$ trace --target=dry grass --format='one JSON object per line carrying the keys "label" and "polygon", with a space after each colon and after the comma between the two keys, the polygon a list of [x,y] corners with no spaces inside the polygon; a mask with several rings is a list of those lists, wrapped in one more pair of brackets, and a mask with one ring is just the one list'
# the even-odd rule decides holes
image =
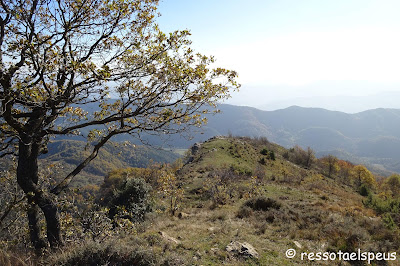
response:
{"label": "dry grass", "polygon": [[[293,248],[300,252],[351,251],[357,248],[376,251],[398,251],[400,239],[396,232],[387,229],[373,211],[363,205],[363,198],[350,187],[339,183],[320,174],[317,169],[304,169],[285,160],[282,155],[285,150],[281,147],[262,140],[230,139],[218,139],[205,143],[191,164],[186,165],[180,172],[179,180],[185,192],[180,211],[185,213],[182,219],[165,213],[153,213],[148,220],[143,223],[135,236],[130,239],[117,239],[109,254],[117,253],[128,258],[128,252],[136,250],[146,250],[149,257],[156,263],[162,263],[161,255],[168,259],[168,265],[310,265],[310,261],[301,261],[299,257],[291,260],[285,257],[286,249]],[[259,259],[242,259],[234,256],[226,251],[226,246],[232,241],[249,242],[260,255]],[[264,148],[275,151],[276,159],[261,166],[257,163],[261,155],[260,150]],[[82,245],[58,255],[59,261],[65,261],[74,254],[81,254],[86,249]],[[210,184],[223,186],[222,195],[225,200],[217,202],[210,191]],[[248,172],[266,175],[254,184]],[[86,243],[89,250],[105,250],[96,244]],[[158,232],[162,232],[178,241],[169,241]],[[315,262],[311,265],[331,265],[332,262]],[[296,245],[294,241],[301,244],[301,248]],[[262,142],[262,146],[252,146]]]}

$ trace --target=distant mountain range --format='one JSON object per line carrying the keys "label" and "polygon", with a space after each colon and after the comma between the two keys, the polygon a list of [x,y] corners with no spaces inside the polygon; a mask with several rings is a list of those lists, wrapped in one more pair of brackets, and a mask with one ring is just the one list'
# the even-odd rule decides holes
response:
{"label": "distant mountain range", "polygon": [[400,97],[400,83],[379,83],[360,81],[320,81],[311,84],[297,85],[265,85],[261,86],[253,85],[245,85],[237,92],[232,92],[232,97],[226,102],[235,105],[251,106],[263,110],[270,111],[287,108],[294,105],[305,107],[323,108],[328,110],[341,111],[347,113],[355,113],[378,108],[391,108],[400,109],[400,103],[398,100]]}
{"label": "distant mountain range", "polygon": [[329,110],[342,111],[348,113],[356,113],[381,107],[388,108],[400,108],[400,103],[398,100],[400,97],[400,92],[391,91],[389,92],[383,92],[371,95],[357,96],[340,95],[336,96],[319,96],[299,97],[283,100],[272,101],[256,106],[259,109],[268,111],[272,110],[283,109],[295,105],[306,107],[322,107]]}
{"label": "distant mountain range", "polygon": [[[218,106],[222,113],[208,116],[208,124],[200,129],[193,129],[191,133],[193,138],[189,140],[179,135],[166,136],[160,137],[151,135],[143,136],[149,143],[166,148],[188,148],[196,142],[204,141],[216,135],[226,135],[258,137],[263,136],[274,142],[287,148],[298,145],[304,148],[310,147],[316,152],[317,156],[332,154],[340,158],[357,164],[361,163],[373,168],[374,172],[386,175],[395,172],[400,172],[400,109],[374,109],[353,114],[317,108],[307,108],[295,106],[273,111],[265,111],[250,107],[222,104]],[[122,141],[129,140],[139,145],[138,141],[129,136],[119,136],[113,141]],[[90,112],[97,109],[94,103],[93,106],[87,106]]]}
{"label": "distant mountain range", "polygon": [[[197,134],[193,141],[203,141],[214,135],[225,135],[230,134],[240,136],[265,136],[271,141],[286,147],[297,145],[305,148],[309,146],[316,151],[318,155],[332,154],[355,163],[362,163],[370,165],[378,172],[385,174],[392,172],[400,172],[400,109],[375,109],[354,114],[350,114],[318,108],[305,108],[296,106],[274,111],[263,111],[249,107],[226,105],[220,105],[221,114],[210,117],[209,122],[205,128],[203,134]],[[177,137],[173,142],[178,146],[185,143]]]}

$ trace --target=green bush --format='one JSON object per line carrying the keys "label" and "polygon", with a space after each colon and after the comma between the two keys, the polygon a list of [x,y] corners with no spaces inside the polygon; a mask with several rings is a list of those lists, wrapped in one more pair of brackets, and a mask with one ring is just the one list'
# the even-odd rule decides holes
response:
{"label": "green bush", "polygon": [[267,156],[267,159],[273,160],[273,162],[276,158],[275,159],[275,155],[274,151],[271,151],[265,148],[263,148],[260,153],[263,155]]}
{"label": "green bush", "polygon": [[391,214],[387,213],[383,215],[382,219],[384,223],[389,229],[393,229],[397,227],[395,221],[393,219]]}
{"label": "green bush", "polygon": [[268,155],[269,153],[268,149],[264,148],[265,149],[262,149],[260,153],[263,155]]}
{"label": "green bush", "polygon": [[364,184],[362,184],[359,189],[359,194],[366,197],[370,194],[371,194],[371,189],[367,186]]}
{"label": "green bush", "polygon": [[269,154],[269,158],[274,161],[275,161],[276,157],[275,159],[275,155],[274,151],[270,151]]}
{"label": "green bush", "polygon": [[230,171],[234,173],[234,175],[239,176],[251,176],[253,174],[252,170],[245,166],[241,166],[234,164],[233,163],[230,167]]}
{"label": "green bush", "polygon": [[146,213],[151,211],[151,205],[150,196],[151,186],[146,183],[143,178],[130,178],[125,180],[121,186],[116,190],[115,190],[111,199],[108,205],[110,209],[109,214],[111,219],[118,214],[123,218],[127,218],[134,222],[139,221],[143,221]]}
{"label": "green bush", "polygon": [[390,213],[394,213],[398,214],[400,211],[400,200],[391,198],[383,199],[371,193],[368,196],[366,201],[364,201],[364,205],[375,210],[378,214]]}

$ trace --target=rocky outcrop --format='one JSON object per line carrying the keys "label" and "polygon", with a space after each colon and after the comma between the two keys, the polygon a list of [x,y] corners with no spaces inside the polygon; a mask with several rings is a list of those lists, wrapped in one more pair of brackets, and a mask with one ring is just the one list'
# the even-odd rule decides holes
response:
{"label": "rocky outcrop", "polygon": [[259,254],[258,254],[253,246],[246,242],[241,243],[241,242],[236,241],[232,241],[231,243],[227,245],[226,250],[227,251],[237,256],[243,257],[258,258],[259,258]]}
{"label": "rocky outcrop", "polygon": [[160,231],[159,234],[167,241],[172,243],[179,244],[182,242],[178,240],[175,238],[170,236],[164,232]]}
{"label": "rocky outcrop", "polygon": [[202,145],[201,143],[195,143],[191,148],[191,150],[190,148],[191,153],[188,159],[187,163],[189,163],[193,162],[195,156],[200,149]]}

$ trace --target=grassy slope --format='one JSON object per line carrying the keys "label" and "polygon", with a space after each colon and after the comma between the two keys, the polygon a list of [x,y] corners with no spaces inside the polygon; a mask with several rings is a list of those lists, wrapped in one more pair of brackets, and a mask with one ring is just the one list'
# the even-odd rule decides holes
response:
{"label": "grassy slope", "polygon": [[[364,207],[362,202],[363,198],[351,188],[332,179],[318,175],[318,169],[310,170],[304,169],[284,159],[282,155],[285,149],[272,143],[254,144],[251,140],[226,138],[207,141],[195,155],[193,162],[186,165],[180,172],[186,195],[181,209],[190,216],[184,219],[163,215],[153,218],[151,226],[142,236],[149,239],[161,231],[181,240],[181,244],[163,247],[163,252],[171,252],[187,259],[188,264],[203,265],[255,265],[279,265],[312,264],[297,258],[289,260],[285,256],[285,251],[290,248],[295,248],[298,252],[314,252],[332,250],[350,250],[360,248],[364,251],[397,251],[396,240],[392,233],[384,227],[380,219],[374,215],[373,211]],[[196,193],[209,185],[212,180],[210,173],[229,168],[234,172],[244,174],[230,184],[240,188],[248,183],[249,177],[256,167],[260,167],[259,161],[262,156],[260,152],[263,147],[275,151],[276,161],[269,160],[263,168],[265,172],[265,179],[257,185],[262,195],[271,198],[282,204],[280,210],[270,210],[266,212],[254,212],[241,218],[238,217],[239,211],[246,199],[235,196],[223,206],[215,206],[200,193]],[[241,260],[231,256],[224,249],[232,240],[251,243],[261,256],[259,260]],[[303,248],[296,247],[294,241],[298,241]],[[328,261],[327,266],[334,263]]]}

